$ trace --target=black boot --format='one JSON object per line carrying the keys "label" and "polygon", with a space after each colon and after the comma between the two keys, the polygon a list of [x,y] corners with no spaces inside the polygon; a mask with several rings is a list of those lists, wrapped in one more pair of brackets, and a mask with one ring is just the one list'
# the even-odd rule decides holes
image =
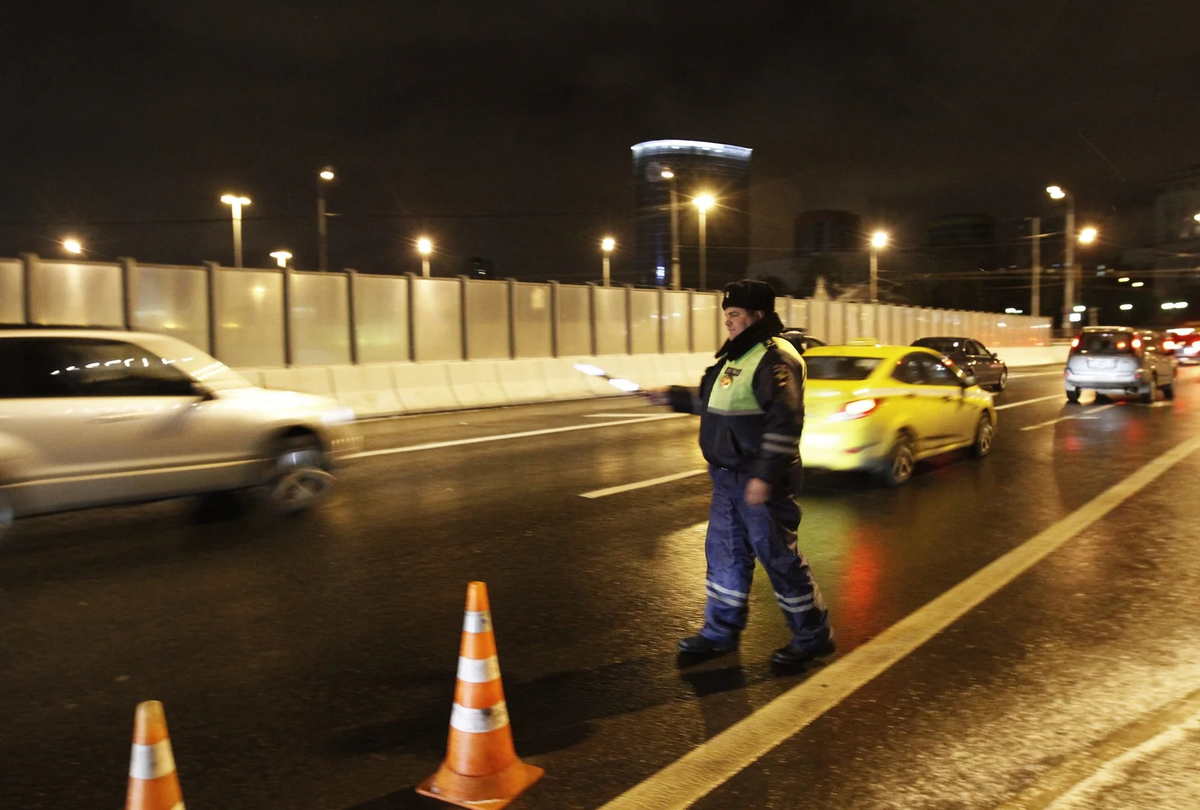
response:
{"label": "black boot", "polygon": [[681,653],[696,655],[701,654],[715,654],[731,652],[736,650],[738,646],[737,640],[722,643],[713,640],[703,635],[699,634],[679,640],[678,648]]}
{"label": "black boot", "polygon": [[787,667],[798,667],[815,658],[832,654],[837,649],[832,633],[824,639],[803,645],[798,645],[794,642],[788,646],[776,650],[772,657],[772,662],[777,665]]}

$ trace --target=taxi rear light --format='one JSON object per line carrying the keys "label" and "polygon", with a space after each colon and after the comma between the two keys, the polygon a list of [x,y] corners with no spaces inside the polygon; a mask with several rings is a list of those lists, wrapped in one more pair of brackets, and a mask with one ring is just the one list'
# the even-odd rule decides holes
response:
{"label": "taxi rear light", "polygon": [[[1131,345],[1133,349],[1140,349],[1142,345],[1142,341],[1137,338],[1132,338]],[[1118,348],[1123,348],[1123,344],[1118,344]]]}
{"label": "taxi rear light", "polygon": [[875,399],[862,399],[851,401],[847,403],[837,412],[830,417],[830,421],[844,421],[861,418],[866,416],[873,412],[879,405],[879,401]]}
{"label": "taxi rear light", "polygon": [[1080,338],[1077,336],[1073,338],[1070,345],[1072,349],[1077,349],[1080,343]]}

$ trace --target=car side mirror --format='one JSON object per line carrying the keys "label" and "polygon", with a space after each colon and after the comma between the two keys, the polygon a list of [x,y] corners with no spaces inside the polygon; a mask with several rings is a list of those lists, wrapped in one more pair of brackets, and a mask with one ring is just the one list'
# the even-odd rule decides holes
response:
{"label": "car side mirror", "polygon": [[965,371],[960,378],[960,383],[962,388],[967,388],[977,384],[977,380],[974,374],[969,371]]}

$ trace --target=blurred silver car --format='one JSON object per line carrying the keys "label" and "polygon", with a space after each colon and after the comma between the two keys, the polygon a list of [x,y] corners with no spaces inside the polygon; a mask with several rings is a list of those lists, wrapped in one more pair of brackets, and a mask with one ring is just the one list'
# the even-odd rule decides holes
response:
{"label": "blurred silver car", "polygon": [[1102,395],[1139,395],[1144,403],[1152,403],[1161,389],[1165,399],[1173,399],[1177,362],[1172,351],[1164,349],[1164,337],[1152,331],[1121,327],[1087,327],[1073,339],[1064,375],[1065,394],[1070,402],[1078,402],[1082,390],[1091,389]]}
{"label": "blurred silver car", "polygon": [[209,355],[182,341],[162,335],[99,331],[21,330],[0,333],[0,533],[16,518],[111,504],[130,503],[266,485],[272,500],[284,511],[300,511],[321,499],[331,489],[335,460],[358,447],[354,413],[333,400],[305,394],[258,389]]}

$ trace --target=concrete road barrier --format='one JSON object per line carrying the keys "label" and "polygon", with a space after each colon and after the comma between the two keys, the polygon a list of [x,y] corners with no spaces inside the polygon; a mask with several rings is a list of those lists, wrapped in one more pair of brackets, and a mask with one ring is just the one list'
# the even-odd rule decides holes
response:
{"label": "concrete road barrier", "polygon": [[407,412],[421,412],[453,410],[463,407],[452,391],[445,363],[399,363],[390,365],[396,394]]}
{"label": "concrete road barrier", "polygon": [[390,366],[386,364],[365,364],[356,366],[351,365],[331,366],[330,370],[338,400],[344,405],[353,409],[359,417],[373,417],[393,415],[405,412],[405,407],[396,392]]}

